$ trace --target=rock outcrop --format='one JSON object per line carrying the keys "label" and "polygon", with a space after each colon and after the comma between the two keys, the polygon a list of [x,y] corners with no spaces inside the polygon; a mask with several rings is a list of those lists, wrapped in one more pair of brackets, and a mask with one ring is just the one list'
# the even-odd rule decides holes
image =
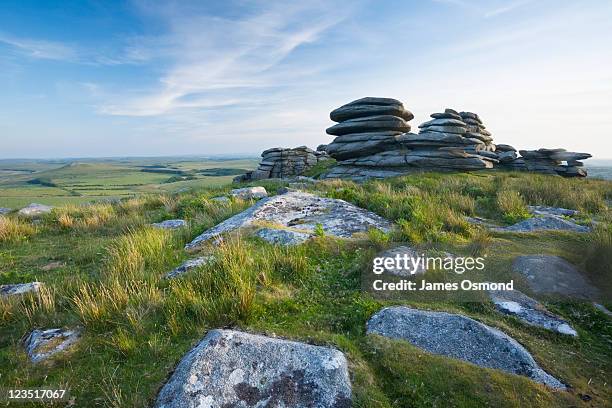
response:
{"label": "rock outcrop", "polygon": [[231,330],[211,330],[201,342],[182,359],[171,377],[161,390],[154,406],[158,408],[186,408],[205,407],[212,408],[235,407],[349,408],[351,404],[351,387],[346,358],[339,350]]}
{"label": "rock outcrop", "polygon": [[234,178],[234,182],[242,182],[273,178],[290,178],[301,175],[313,167],[320,161],[330,159],[325,150],[319,150],[315,151],[305,146],[301,146],[296,148],[285,148],[277,147],[265,150],[261,155],[262,159],[256,170]]}
{"label": "rock outcrop", "polygon": [[566,177],[586,177],[587,173],[581,160],[590,158],[592,155],[588,153],[569,152],[564,149],[550,149],[543,148],[536,150],[519,150],[525,164],[526,169],[530,171],[547,174],[557,174]]}
{"label": "rock outcrop", "polygon": [[388,232],[392,225],[389,221],[373,213],[353,205],[343,200],[320,197],[309,193],[298,191],[291,191],[284,194],[263,199],[248,209],[226,220],[195,238],[191,243],[187,244],[186,249],[193,249],[207,241],[216,238],[221,234],[245,227],[257,226],[258,222],[278,224],[280,228],[286,227],[312,235],[319,225],[325,234],[338,237],[349,238],[355,233],[366,232],[373,227]]}
{"label": "rock outcrop", "polygon": [[567,231],[581,233],[585,233],[590,231],[590,228],[586,226],[580,225],[569,219],[567,219],[554,215],[536,215],[534,217],[524,220],[512,225],[504,227],[497,227],[492,229],[499,232],[520,232],[553,231]]}
{"label": "rock outcrop", "polygon": [[526,255],[517,257],[514,261],[512,266],[514,272],[522,275],[533,292],[539,294],[559,295],[593,300],[599,296],[599,290],[590,283],[576,267],[562,258],[550,255]]}
{"label": "rock outcrop", "polygon": [[259,199],[269,196],[265,188],[260,186],[254,187],[248,187],[237,189],[232,190],[230,193],[231,196],[234,197],[246,200],[251,199]]}
{"label": "rock outcrop", "polygon": [[71,346],[77,342],[81,335],[80,329],[57,329],[53,329],[41,330],[37,329],[32,331],[25,340],[25,347],[28,355],[32,362],[37,363],[46,359],[58,353],[68,350]]}
{"label": "rock outcrop", "polygon": [[286,229],[262,228],[256,232],[256,236],[268,242],[275,244],[287,246],[299,245],[311,238],[314,234]]}
{"label": "rock outcrop", "polygon": [[[382,100],[376,108],[372,106],[360,111],[364,114],[384,108],[398,116],[367,116],[342,122],[327,129],[327,133],[338,136],[325,148],[330,155],[340,162],[326,174],[324,178],[347,178],[358,179],[391,177],[420,170],[473,170],[493,167],[498,160],[485,152],[495,149],[490,135],[481,124],[472,126],[465,123],[459,113],[451,109],[430,115],[433,119],[420,125],[420,134],[408,133],[410,126],[406,121],[414,118],[412,114],[404,108],[400,101],[383,98],[365,98],[350,103],[332,112],[330,116],[333,120],[340,120],[337,111],[353,110],[371,100]],[[477,115],[466,113],[477,119],[469,118],[474,122],[479,121]],[[468,136],[468,130],[474,131],[472,136]]]}
{"label": "rock outcrop", "polygon": [[406,340],[415,346],[432,353],[467,361],[482,367],[497,369],[511,373],[525,376],[556,389],[566,389],[564,384],[540,368],[529,352],[515,340],[502,332],[463,315],[442,312],[426,311],[404,307],[388,307],[375,314],[367,323],[367,334],[375,334],[396,339]]}
{"label": "rock outcrop", "polygon": [[541,304],[537,301],[517,290],[509,291],[489,291],[489,295],[492,301],[500,312],[516,317],[528,324],[563,334],[573,336],[577,336],[577,332],[572,328],[568,322],[556,315],[550,312]]}

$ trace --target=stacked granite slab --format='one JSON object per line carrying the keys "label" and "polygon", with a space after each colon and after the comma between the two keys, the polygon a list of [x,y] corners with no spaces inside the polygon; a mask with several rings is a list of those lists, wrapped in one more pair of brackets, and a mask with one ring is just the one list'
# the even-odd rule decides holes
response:
{"label": "stacked granite slab", "polygon": [[[465,133],[465,137],[477,139],[481,141],[484,146],[479,146],[479,151],[491,152],[495,152],[497,147],[493,143],[492,134],[487,130],[478,114],[471,112],[462,112],[464,111],[458,113],[461,120],[465,123],[467,132]],[[495,155],[489,155],[489,157],[495,157]],[[475,148],[469,148],[468,151]]]}
{"label": "stacked granite slab", "polygon": [[[419,134],[409,133],[400,133],[401,129],[379,129],[374,133],[361,133],[338,136],[327,148],[328,153],[339,161],[338,165],[325,175],[326,178],[350,178],[357,179],[390,177],[421,170],[474,170],[492,167],[497,159],[482,156],[477,150],[485,150],[486,144],[482,139],[466,137],[468,130],[459,113],[448,108],[445,112],[431,114],[432,120],[420,125]],[[332,112],[331,119],[338,119],[336,112],[361,101],[355,101]],[[328,129],[328,133],[334,134],[335,128],[343,123]],[[399,113],[404,108],[395,101]],[[472,146],[472,152],[465,151]],[[402,123],[398,120],[398,125]]]}
{"label": "stacked granite slab", "polygon": [[496,167],[506,170],[523,171],[527,170],[524,159],[518,156],[517,151],[514,147],[506,144],[497,144],[495,153],[496,153],[498,157],[499,163]]}
{"label": "stacked granite slab", "polygon": [[234,181],[240,182],[273,178],[290,178],[301,175],[314,166],[320,161],[329,158],[325,152],[317,152],[305,146],[301,146],[294,148],[285,148],[277,147],[265,150],[262,154],[262,159],[257,169],[235,178]]}
{"label": "stacked granite slab", "polygon": [[569,152],[564,149],[550,149],[543,148],[536,150],[520,150],[520,153],[525,163],[525,167],[530,171],[547,174],[557,174],[566,177],[586,177],[587,173],[582,162],[580,161],[592,157],[590,153]]}

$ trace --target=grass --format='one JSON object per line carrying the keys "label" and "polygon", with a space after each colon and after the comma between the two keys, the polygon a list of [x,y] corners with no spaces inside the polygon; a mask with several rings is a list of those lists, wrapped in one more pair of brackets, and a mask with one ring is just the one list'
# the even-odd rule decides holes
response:
{"label": "grass", "polygon": [[17,242],[25,240],[36,233],[36,229],[31,223],[25,222],[19,219],[0,215],[0,243],[5,242]]}
{"label": "grass", "polygon": [[[185,254],[183,245],[204,230],[248,207],[252,202],[233,199],[223,204],[209,199],[228,191],[229,186],[177,194],[145,195],[115,203],[103,203],[87,206],[62,206],[43,219],[30,236],[0,241],[0,284],[37,280],[46,284],[40,295],[0,301],[0,384],[18,388],[63,384],[70,388],[78,406],[149,407],[158,390],[182,356],[212,328],[229,327],[335,347],[345,352],[349,362],[355,407],[583,406],[580,394],[592,396],[592,406],[609,406],[612,397],[607,382],[612,370],[612,326],[608,318],[588,304],[573,302],[546,303],[548,308],[566,318],[581,334],[576,340],[525,325],[514,318],[498,314],[489,302],[460,302],[446,299],[428,300],[404,296],[391,299],[377,298],[362,290],[363,274],[369,272],[371,258],[379,251],[406,240],[426,249],[487,257],[487,276],[508,278],[515,255],[544,253],[563,257],[585,269],[589,277],[601,287],[612,280],[609,255],[612,251],[608,210],[595,204],[610,197],[610,182],[582,180],[587,183],[523,174],[486,172],[473,174],[424,174],[358,184],[346,181],[324,181],[312,187],[319,194],[345,199],[395,221],[399,227],[387,234],[374,230],[354,241],[338,241],[321,234],[307,244],[288,248],[271,245],[251,236],[232,235],[219,246],[205,246],[196,254]],[[554,392],[527,379],[426,353],[404,342],[365,335],[365,322],[382,306],[401,303],[417,307],[465,314],[508,333],[526,347],[544,369],[572,385],[570,392]],[[483,216],[507,223],[506,215],[534,204],[551,205],[554,196],[558,203],[571,204],[601,224],[590,234],[547,233],[518,235],[492,233],[465,223],[464,216]],[[33,328],[70,327],[83,326],[83,338],[71,352],[39,365],[29,364],[19,340]],[[162,276],[189,257],[211,254],[215,260],[171,281]],[[190,227],[177,231],[154,230],[148,224],[170,218],[186,218]],[[65,266],[45,273],[41,268],[51,261],[61,261]],[[7,222],[34,229],[29,223],[10,215]],[[519,289],[529,292],[525,282],[518,280]],[[267,183],[270,192],[283,184]]]}

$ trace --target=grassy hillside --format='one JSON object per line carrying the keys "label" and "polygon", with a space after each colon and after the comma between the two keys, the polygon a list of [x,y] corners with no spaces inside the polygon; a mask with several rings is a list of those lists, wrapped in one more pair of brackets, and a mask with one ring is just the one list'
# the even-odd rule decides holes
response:
{"label": "grassy hillside", "polygon": [[14,161],[0,162],[0,207],[18,208],[33,202],[51,205],[74,204],[96,201],[137,196],[141,194],[173,192],[188,189],[198,189],[202,187],[223,185],[231,182],[234,175],[256,167],[257,163],[256,159],[205,160],[173,158],[162,159],[91,159],[84,161]]}
{"label": "grassy hillside", "polygon": [[[608,204],[612,198],[612,181],[571,179],[520,173],[483,172],[470,174],[423,174],[361,184],[345,181],[325,181],[310,187],[317,194],[344,199],[396,222],[396,229],[388,234],[374,232],[345,242],[323,235],[303,245],[288,248],[271,245],[250,236],[233,236],[220,246],[204,246],[197,254],[216,254],[216,261],[172,281],[162,279],[163,274],[194,255],[185,253],[182,246],[201,232],[253,204],[239,199],[221,203],[209,199],[227,191],[230,186],[210,187],[197,192],[136,197],[116,203],[80,207],[70,205],[56,209],[38,225],[10,216],[0,224],[0,284],[38,280],[47,284],[40,296],[0,302],[0,384],[15,388],[61,385],[70,389],[77,406],[141,407],[149,405],[182,356],[211,328],[232,327],[335,347],[343,351],[349,360],[355,407],[518,407],[612,406],[612,320],[589,303],[549,301],[546,307],[567,319],[580,334],[576,339],[521,324],[517,319],[499,314],[483,295],[482,302],[425,301],[408,298],[378,299],[361,290],[362,274],[369,273],[374,254],[398,242],[460,254],[487,255],[487,274],[508,278],[513,257],[523,254],[552,254],[561,256],[583,268],[593,282],[605,290],[612,281],[612,216]],[[572,386],[568,392],[555,392],[528,379],[423,352],[405,342],[365,335],[365,323],[372,314],[389,304],[406,304],[424,308],[462,313],[506,332],[526,347],[545,370]],[[559,206],[581,210],[583,223],[598,221],[595,231],[583,235],[560,232],[521,234],[490,233],[465,221],[464,216],[482,216],[504,225],[528,217],[527,204]],[[38,365],[30,364],[19,341],[33,328],[70,327],[84,327],[84,337],[71,352]],[[133,175],[101,169],[95,178],[70,180],[73,169],[61,168],[50,171],[61,186],[114,185],[143,181]],[[185,218],[190,227],[174,232],[151,229],[149,223],[171,218]],[[282,183],[261,183],[273,194]],[[59,261],[62,267],[43,272],[44,265]],[[143,172],[143,178],[169,176]]]}

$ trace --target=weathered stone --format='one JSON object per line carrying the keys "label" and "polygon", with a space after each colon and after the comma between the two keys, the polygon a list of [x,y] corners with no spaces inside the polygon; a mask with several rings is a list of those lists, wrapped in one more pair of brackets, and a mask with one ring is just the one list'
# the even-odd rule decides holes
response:
{"label": "weathered stone", "polygon": [[492,301],[500,312],[514,316],[531,325],[540,327],[563,334],[573,336],[577,336],[577,332],[570,326],[568,322],[556,315],[550,312],[540,303],[517,290],[510,291],[489,291],[489,295]]}
{"label": "weathered stone", "polygon": [[516,152],[516,149],[513,147],[509,145],[505,144],[497,144],[497,150],[504,152],[509,151]]}
{"label": "weathered stone", "polygon": [[449,112],[446,112],[442,113],[434,113],[429,116],[435,119],[455,119],[461,121],[461,119],[462,119],[460,115]]}
{"label": "weathered stone", "polygon": [[1,207],[0,208],[0,215],[5,215],[11,212],[12,210],[11,208]]}
{"label": "weathered stone", "polygon": [[585,299],[595,299],[599,294],[599,290],[591,284],[577,268],[562,258],[550,255],[526,255],[517,257],[513,263],[513,271],[524,276],[531,290],[536,293],[543,294],[555,294],[580,298]]}
{"label": "weathered stone", "polygon": [[179,266],[166,274],[164,277],[167,279],[171,279],[184,274],[198,267],[212,263],[216,258],[212,255],[204,256],[188,260],[184,262]]}
{"label": "weathered stone", "polygon": [[414,115],[409,111],[405,109],[402,105],[354,105],[348,104],[334,110],[330,113],[330,119],[336,122],[340,122],[357,118],[382,115],[389,115],[396,116],[408,121],[413,119]]}
{"label": "weathered stone", "polygon": [[210,200],[218,202],[224,202],[222,203],[228,202],[230,201],[229,197],[225,196],[219,196],[215,197],[212,197]]}
{"label": "weathered stone", "polygon": [[166,220],[158,223],[153,223],[152,226],[156,228],[163,229],[176,229],[184,227],[187,225],[186,221],[181,219],[174,219],[170,220]]}
{"label": "weathered stone", "polygon": [[360,142],[374,140],[396,140],[395,136],[402,135],[402,132],[394,131],[383,131],[379,132],[357,133],[348,134],[336,137],[332,143],[345,143]]}
{"label": "weathered stone", "polygon": [[385,131],[395,131],[406,132],[410,131],[410,125],[403,119],[399,117],[388,115],[378,115],[380,116],[375,116],[352,119],[337,124],[325,130],[328,134],[338,136],[346,134]]}
{"label": "weathered stone", "polygon": [[392,105],[401,105],[403,106],[402,102],[396,99],[391,98],[373,97],[364,97],[351,102],[343,106],[362,105],[381,105],[385,106]]}
{"label": "weathered stone", "polygon": [[158,408],[195,408],[200,407],[217,408],[234,407],[351,408],[351,387],[346,358],[342,353],[334,349],[230,330],[211,330],[201,342],[182,359],[171,377],[161,390],[154,406]]}
{"label": "weathered stone", "polygon": [[[376,258],[389,258],[396,259],[397,263],[391,268],[384,268],[386,273],[403,277],[411,277],[411,276],[424,274],[426,271],[425,265],[417,261],[423,254],[413,248],[406,246],[400,246],[385,251],[376,255]],[[416,266],[415,264],[412,260],[416,261]],[[396,266],[401,266],[401,268],[397,268]]]}
{"label": "weathered stone", "polygon": [[54,207],[36,203],[32,203],[27,206],[19,210],[17,214],[28,217],[35,217],[40,216],[44,214],[50,213]]}
{"label": "weathered stone", "polygon": [[566,389],[565,385],[540,368],[528,351],[515,340],[502,332],[463,315],[442,312],[424,311],[401,306],[384,308],[373,316],[367,323],[367,334],[375,334],[396,339],[406,340],[415,346],[434,354],[438,354],[470,362],[479,366],[502,370],[514,374],[526,376],[536,381],[557,389]]}
{"label": "weathered stone", "polygon": [[44,284],[40,282],[28,282],[30,283],[14,284],[10,284],[0,285],[0,296],[5,298],[13,296],[20,296],[27,293],[38,293],[40,289]]}
{"label": "weathered stone", "polygon": [[524,232],[549,231],[568,231],[580,233],[585,233],[590,231],[590,227],[579,225],[572,221],[553,215],[542,215],[533,217],[510,226],[496,228],[496,231],[505,232]]}
{"label": "weathered stone", "polygon": [[248,209],[226,220],[195,238],[186,248],[195,248],[204,242],[221,234],[252,225],[258,221],[266,221],[312,234],[317,226],[321,226],[326,234],[339,237],[350,238],[353,234],[367,231],[372,228],[389,231],[392,224],[380,216],[341,200],[319,197],[309,193],[296,191],[264,199]]}
{"label": "weathered stone", "polygon": [[465,127],[465,123],[461,120],[453,119],[434,119],[423,123],[418,126],[420,128],[426,128],[432,126],[452,126]]}
{"label": "weathered stone", "polygon": [[260,199],[268,196],[267,192],[265,188],[260,186],[254,187],[248,187],[237,189],[232,190],[230,193],[231,196],[246,200],[251,199]]}
{"label": "weathered stone", "polygon": [[463,146],[479,144],[481,142],[472,140],[455,133],[428,132],[428,131],[419,133],[420,134],[406,133],[396,138],[396,139],[401,145],[409,147],[412,146]]}
{"label": "weathered stone", "polygon": [[450,133],[457,134],[464,134],[468,131],[465,127],[455,126],[439,126],[433,125],[425,128],[423,131],[432,132]]}
{"label": "weathered stone", "polygon": [[300,232],[292,230],[286,229],[263,228],[255,232],[257,236],[266,241],[271,243],[276,244],[287,246],[291,246],[300,244],[310,239],[313,235],[309,233]]}
{"label": "weathered stone", "polygon": [[337,160],[341,160],[349,158],[370,155],[387,149],[389,146],[397,143],[396,135],[388,138],[380,139],[373,139],[365,141],[357,141],[346,143],[339,143],[335,141],[328,145],[327,150],[328,154]]}
{"label": "weathered stone", "polygon": [[577,210],[568,209],[556,207],[542,206],[527,206],[530,212],[535,215],[541,215],[564,216],[574,216],[578,214]]}
{"label": "weathered stone", "polygon": [[25,347],[28,355],[32,362],[37,363],[42,361],[58,353],[66,351],[77,342],[80,337],[81,333],[79,329],[58,329],[34,330],[30,333],[25,341]]}

